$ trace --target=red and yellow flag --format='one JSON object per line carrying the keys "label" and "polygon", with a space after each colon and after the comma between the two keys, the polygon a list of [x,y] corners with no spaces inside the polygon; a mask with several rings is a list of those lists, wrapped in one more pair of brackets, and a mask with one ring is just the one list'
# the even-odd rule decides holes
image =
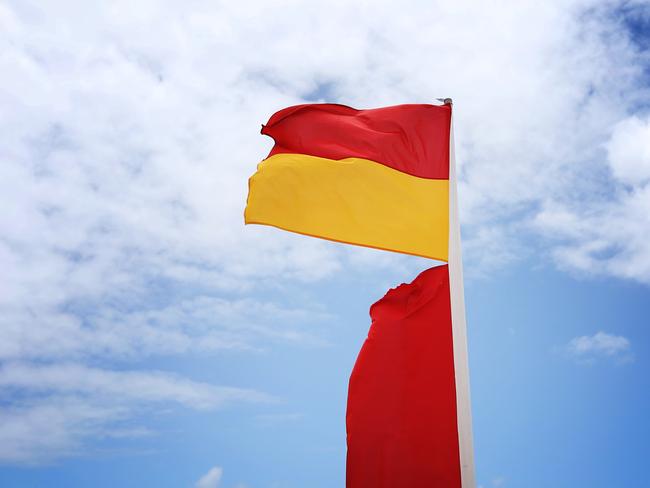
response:
{"label": "red and yellow flag", "polygon": [[448,257],[449,211],[449,141],[451,110],[450,105],[404,105],[368,110],[358,110],[337,104],[312,104],[290,107],[275,113],[261,131],[273,138],[276,144],[249,181],[249,195],[245,213],[245,222],[268,225],[303,234],[346,243],[394,251],[446,261]]}
{"label": "red and yellow flag", "polygon": [[274,147],[249,181],[249,194],[245,215],[246,223],[264,224],[311,236],[447,261],[449,265],[435,267],[421,273],[411,284],[404,284],[390,291],[371,308],[372,325],[350,378],[346,423],[348,449],[346,475],[347,488],[473,488],[474,482],[460,241],[455,188],[455,168],[450,162],[451,105],[404,105],[361,111],[341,105],[316,104],[291,107],[275,113],[261,132],[274,138]]}

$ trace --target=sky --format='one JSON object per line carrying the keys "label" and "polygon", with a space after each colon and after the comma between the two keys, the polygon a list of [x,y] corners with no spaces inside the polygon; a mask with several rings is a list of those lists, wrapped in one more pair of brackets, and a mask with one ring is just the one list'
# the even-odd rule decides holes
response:
{"label": "sky", "polygon": [[362,108],[453,98],[462,228],[477,482],[481,488],[598,488],[650,486],[647,464],[650,397],[650,3],[573,0],[490,2],[448,1],[187,1],[41,2],[0,0],[0,481],[0,487],[74,487],[329,488],[344,485],[346,391],[350,371],[369,326],[368,307],[390,289],[436,263],[428,260],[322,241],[262,227],[242,225],[248,178],[273,145],[258,129],[278,109],[302,102],[335,102]]}

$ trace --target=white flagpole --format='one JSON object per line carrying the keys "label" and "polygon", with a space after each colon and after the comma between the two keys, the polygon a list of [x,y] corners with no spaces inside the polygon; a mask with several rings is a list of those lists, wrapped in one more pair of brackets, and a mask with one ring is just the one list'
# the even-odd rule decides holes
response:
{"label": "white flagpole", "polygon": [[[449,164],[449,236],[448,267],[449,271],[453,345],[459,442],[462,488],[475,488],[475,477],[471,409],[467,339],[461,247],[461,240],[458,203],[453,120],[453,110],[450,133]],[[452,105],[451,99],[445,99],[443,103]]]}

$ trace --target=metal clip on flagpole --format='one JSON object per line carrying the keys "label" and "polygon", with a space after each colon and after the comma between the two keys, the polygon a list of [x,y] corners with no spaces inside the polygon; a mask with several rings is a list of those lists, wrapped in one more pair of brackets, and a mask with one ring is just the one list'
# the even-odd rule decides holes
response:
{"label": "metal clip on flagpole", "polygon": [[[457,412],[462,488],[475,488],[475,479],[474,460],[468,356],[462,261],[461,246],[461,238],[458,205],[458,197],[454,138],[453,115],[452,116],[450,132],[449,157],[449,243],[448,259],[450,286],[450,292],[454,361],[456,388]],[[449,106],[453,104],[451,97],[438,100]]]}

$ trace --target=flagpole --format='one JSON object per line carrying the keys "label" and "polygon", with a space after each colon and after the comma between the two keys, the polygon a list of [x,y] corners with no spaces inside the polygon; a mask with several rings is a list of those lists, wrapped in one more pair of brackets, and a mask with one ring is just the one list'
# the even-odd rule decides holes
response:
{"label": "flagpole", "polygon": [[[449,163],[449,240],[448,261],[450,285],[450,296],[452,320],[452,328],[458,428],[462,488],[475,488],[475,477],[469,375],[469,370],[462,262],[460,224],[459,219],[454,137],[453,114],[453,108],[450,131]],[[443,101],[452,108],[452,100],[448,98]]]}

